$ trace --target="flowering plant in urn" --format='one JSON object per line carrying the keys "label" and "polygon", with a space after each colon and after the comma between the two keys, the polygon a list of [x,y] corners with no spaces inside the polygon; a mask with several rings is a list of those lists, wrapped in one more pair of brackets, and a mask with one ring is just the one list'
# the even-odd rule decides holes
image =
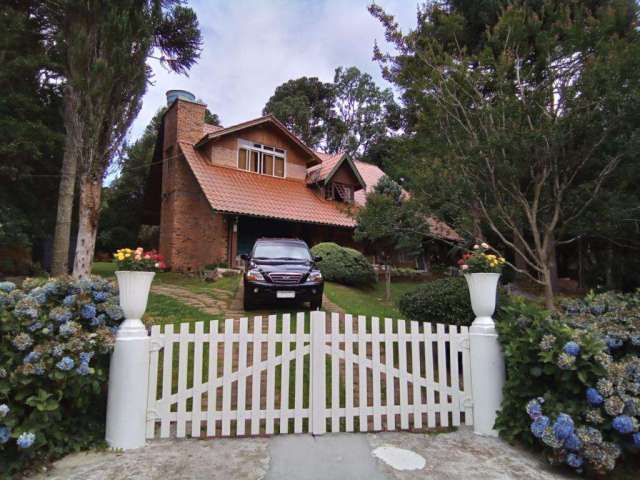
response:
{"label": "flowering plant in urn", "polygon": [[473,245],[473,252],[465,253],[458,263],[463,274],[476,273],[501,273],[506,260],[486,243]]}
{"label": "flowering plant in urn", "polygon": [[119,271],[162,271],[167,269],[163,256],[158,253],[154,250],[144,251],[143,247],[139,247],[134,250],[128,248],[118,249],[114,255]]}

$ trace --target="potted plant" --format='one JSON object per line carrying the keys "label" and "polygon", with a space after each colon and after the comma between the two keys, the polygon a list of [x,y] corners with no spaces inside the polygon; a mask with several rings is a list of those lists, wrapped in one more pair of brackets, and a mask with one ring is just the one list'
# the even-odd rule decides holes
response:
{"label": "potted plant", "polygon": [[115,273],[118,282],[119,290],[120,305],[125,315],[125,321],[119,330],[123,331],[134,328],[139,329],[142,324],[141,319],[146,309],[150,287],[156,271],[167,269],[162,257],[154,249],[146,252],[140,247],[134,250],[127,248],[120,249],[113,255],[117,265],[117,269]]}
{"label": "potted plant", "polygon": [[464,254],[463,258],[459,261],[460,269],[466,280],[469,288],[472,308],[476,317],[474,324],[479,326],[483,325],[490,326],[494,325],[492,318],[496,304],[496,297],[498,281],[506,260],[501,256],[486,243],[482,243],[474,246],[472,251]]}

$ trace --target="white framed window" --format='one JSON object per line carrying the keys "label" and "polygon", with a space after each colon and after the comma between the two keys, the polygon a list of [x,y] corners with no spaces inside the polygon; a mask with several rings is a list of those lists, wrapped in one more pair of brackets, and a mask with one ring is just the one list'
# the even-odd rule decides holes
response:
{"label": "white framed window", "polygon": [[244,170],[256,173],[285,178],[287,165],[286,158],[286,150],[249,141],[240,139],[238,143],[238,168]]}

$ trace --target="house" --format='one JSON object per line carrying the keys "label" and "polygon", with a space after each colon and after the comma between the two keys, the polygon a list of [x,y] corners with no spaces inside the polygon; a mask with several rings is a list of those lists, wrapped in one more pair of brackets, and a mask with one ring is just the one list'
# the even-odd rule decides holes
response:
{"label": "house", "polygon": [[[169,106],[164,115],[146,190],[144,223],[160,226],[159,249],[173,270],[194,271],[212,263],[236,264],[240,254],[248,252],[257,238],[265,236],[302,238],[310,245],[326,241],[357,247],[353,240],[354,210],[365,203],[367,194],[384,174],[377,166],[353,160],[342,154],[324,154],[311,149],[274,117],[269,115],[224,128],[204,123],[206,105],[195,101],[195,96],[183,91],[169,91],[168,98]],[[459,238],[455,232],[440,222],[432,220],[444,236],[456,242]]]}

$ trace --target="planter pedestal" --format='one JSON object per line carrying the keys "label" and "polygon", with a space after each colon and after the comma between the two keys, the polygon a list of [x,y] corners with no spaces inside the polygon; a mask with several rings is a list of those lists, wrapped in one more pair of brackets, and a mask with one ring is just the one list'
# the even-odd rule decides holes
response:
{"label": "planter pedestal", "polygon": [[143,447],[145,443],[146,431],[146,403],[149,375],[149,335],[141,319],[146,308],[148,295],[155,272],[139,272],[117,271],[116,275],[118,280],[120,296],[120,305],[124,312],[125,319],[118,329],[115,345],[110,364],[106,430],[106,440],[110,447],[124,450]]}
{"label": "planter pedestal", "polygon": [[502,398],[502,391],[505,380],[505,370],[503,354],[498,340],[498,336],[492,316],[495,309],[497,286],[500,274],[494,273],[474,273],[465,275],[469,288],[472,307],[476,317],[470,328],[470,351],[473,405],[474,432],[480,435],[497,436],[498,434],[494,427],[497,411],[501,408]]}

